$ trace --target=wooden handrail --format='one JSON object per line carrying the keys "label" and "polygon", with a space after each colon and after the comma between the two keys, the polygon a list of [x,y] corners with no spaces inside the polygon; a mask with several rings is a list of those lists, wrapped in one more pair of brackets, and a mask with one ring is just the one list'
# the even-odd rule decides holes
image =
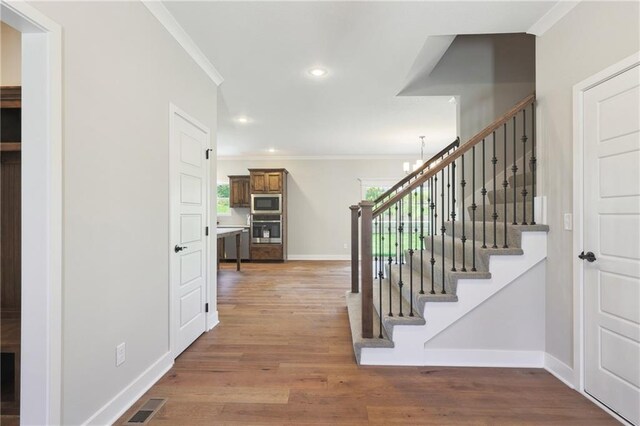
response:
{"label": "wooden handrail", "polygon": [[394,185],[388,190],[377,198],[374,202],[376,204],[380,203],[383,199],[387,197],[396,190],[401,187],[415,177],[422,173],[426,169],[434,162],[441,158],[448,152],[452,149],[459,147],[460,142],[460,138],[458,137],[446,147],[426,161],[422,166],[411,173]]}
{"label": "wooden handrail", "polygon": [[371,218],[376,218],[390,207],[403,198],[409,193],[459,158],[477,144],[490,135],[501,126],[514,117],[520,111],[535,101],[535,93],[533,93],[522,100],[484,129],[470,139],[451,154],[444,159],[417,179],[374,210]]}

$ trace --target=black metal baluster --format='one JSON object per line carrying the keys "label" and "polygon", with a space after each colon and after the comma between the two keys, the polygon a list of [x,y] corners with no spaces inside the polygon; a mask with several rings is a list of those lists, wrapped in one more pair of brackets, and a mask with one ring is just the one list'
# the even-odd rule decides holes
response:
{"label": "black metal baluster", "polygon": [[441,174],[441,211],[442,215],[441,220],[441,234],[442,250],[441,254],[442,260],[442,288],[441,293],[446,295],[445,286],[445,229],[445,217],[446,219],[445,213],[444,178],[444,169],[442,169]]}
{"label": "black metal baluster", "polygon": [[482,248],[487,248],[486,243],[486,196],[487,192],[486,187],[486,167],[485,144],[485,138],[482,141],[482,178],[483,186],[481,191],[482,199],[482,207],[483,205],[482,214],[482,221],[483,243]]}
{"label": "black metal baluster", "polygon": [[526,187],[527,183],[526,174],[526,146],[528,138],[526,132],[526,108],[522,110],[523,126],[523,135],[521,139],[523,146],[523,188],[521,193],[523,200],[523,212],[522,225],[527,225],[526,202],[527,191]]}
{"label": "black metal baluster", "polygon": [[462,267],[461,271],[466,273],[466,255],[465,251],[466,243],[466,237],[465,218],[466,214],[465,207],[465,188],[466,184],[465,171],[464,154],[460,157],[462,169],[462,178],[460,183],[461,187],[462,211],[461,209],[462,221],[462,234],[461,238],[462,246]]}
{"label": "black metal baluster", "polygon": [[396,266],[398,263],[399,255],[399,251],[398,235],[399,227],[398,206],[398,202],[396,202],[395,207],[395,227],[394,225],[395,231],[395,262]]}
{"label": "black metal baluster", "polygon": [[431,227],[430,231],[431,243],[431,256],[430,260],[431,268],[431,289],[430,293],[435,294],[434,286],[435,284],[435,272],[434,267],[435,263],[434,250],[434,240],[436,231],[437,211],[437,199],[435,191],[437,188],[437,174],[430,180],[431,190],[431,202],[430,206],[431,212]]}
{"label": "black metal baluster", "polygon": [[477,271],[476,266],[476,211],[477,207],[476,202],[476,161],[475,144],[472,148],[472,206],[471,204],[472,212],[472,267],[471,271]]}
{"label": "black metal baluster", "polygon": [[[424,184],[421,184],[420,189],[420,294],[424,294],[424,276],[423,272],[424,266],[423,260],[424,252],[424,207],[423,198]],[[429,193],[428,195],[428,202],[429,200]]]}
{"label": "black metal baluster", "polygon": [[456,201],[455,196],[455,169],[456,165],[455,161],[452,162],[450,167],[451,169],[450,179],[451,187],[451,230],[452,252],[452,266],[451,271],[456,271],[455,260],[455,221],[456,217],[455,206]]}
{"label": "black metal baluster", "polygon": [[513,185],[513,220],[512,224],[517,226],[517,196],[516,192],[517,184],[517,178],[516,174],[518,170],[517,163],[517,146],[516,142],[517,138],[516,135],[516,118],[514,115],[513,120],[513,163],[512,167]]}
{"label": "black metal baluster", "polygon": [[[450,201],[451,203],[450,196],[450,190],[451,184],[450,173],[450,166],[447,166],[447,203],[446,201],[447,213],[446,218],[450,218]],[[443,217],[443,222],[445,221],[445,217]]]}
{"label": "black metal baluster", "polygon": [[493,151],[492,163],[493,175],[493,212],[492,216],[493,220],[493,244],[492,248],[497,248],[497,237],[496,233],[497,223],[497,216],[498,218],[496,203],[496,166],[497,162],[496,151],[496,134],[493,130],[493,137],[492,141]]}
{"label": "black metal baluster", "polygon": [[400,212],[399,235],[399,253],[400,257],[399,270],[399,280],[398,284],[399,288],[399,294],[400,296],[398,301],[399,305],[399,316],[403,318],[402,303],[402,299],[403,275],[403,254],[404,246],[403,248],[404,228],[404,217],[403,215],[405,198],[399,201],[400,205],[399,208]]}
{"label": "black metal baluster", "polygon": [[504,198],[504,214],[503,218],[504,224],[504,241],[503,248],[508,248],[507,233],[507,189],[508,185],[507,174],[507,126],[506,121],[503,126],[503,136],[504,141],[503,158],[504,158],[503,165],[503,182],[502,182]]}
{"label": "black metal baluster", "polygon": [[375,219],[378,220],[379,250],[379,271],[378,275],[379,287],[379,314],[379,338],[383,338],[382,328],[382,287],[382,283],[384,275],[383,271],[384,243],[383,224],[383,220],[384,216],[380,215]]}
{"label": "black metal baluster", "polygon": [[409,208],[408,215],[409,229],[409,233],[408,246],[410,259],[409,262],[409,280],[410,288],[409,293],[410,309],[409,316],[413,316],[413,259],[414,251],[413,247],[414,243],[413,238],[413,220],[412,216],[414,203],[414,198],[413,191],[409,191]]}
{"label": "black metal baluster", "polygon": [[532,175],[532,183],[531,206],[532,213],[531,216],[532,218],[531,225],[536,225],[535,216],[535,207],[536,185],[536,155],[535,146],[536,142],[535,135],[536,126],[535,117],[535,102],[531,103],[532,113],[532,152],[530,160],[530,163]]}
{"label": "black metal baluster", "polygon": [[[377,245],[378,244],[378,240],[376,238],[372,238],[372,246],[374,262],[374,277],[377,277],[379,273],[378,266],[378,255],[379,249]],[[375,234],[376,231],[377,233],[378,225],[377,218],[376,217],[373,221],[372,234],[376,235]]]}
{"label": "black metal baluster", "polygon": [[392,309],[392,264],[393,260],[392,249],[392,211],[391,206],[388,210],[388,235],[389,239],[388,244],[389,253],[388,262],[388,280],[389,286],[388,284],[389,302],[389,311],[388,316],[393,316]]}

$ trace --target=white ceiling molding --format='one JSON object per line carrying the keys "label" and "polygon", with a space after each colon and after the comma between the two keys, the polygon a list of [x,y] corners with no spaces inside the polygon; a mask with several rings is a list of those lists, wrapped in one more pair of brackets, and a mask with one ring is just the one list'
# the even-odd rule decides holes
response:
{"label": "white ceiling molding", "polygon": [[218,87],[224,80],[222,76],[214,66],[168,10],[161,1],[155,0],[140,0],[174,38],[191,58],[198,64]]}
{"label": "white ceiling molding", "polygon": [[580,0],[576,1],[559,1],[545,14],[528,29],[527,33],[537,36],[541,36],[559,21],[576,6],[580,3]]}
{"label": "white ceiling molding", "polygon": [[267,161],[276,160],[280,161],[293,160],[325,160],[329,161],[340,160],[392,160],[407,161],[407,158],[411,155],[403,155],[329,155],[307,156],[280,156],[266,155],[260,156],[256,155],[250,156],[246,155],[228,156],[218,156],[217,161],[237,161],[241,160],[254,161]]}

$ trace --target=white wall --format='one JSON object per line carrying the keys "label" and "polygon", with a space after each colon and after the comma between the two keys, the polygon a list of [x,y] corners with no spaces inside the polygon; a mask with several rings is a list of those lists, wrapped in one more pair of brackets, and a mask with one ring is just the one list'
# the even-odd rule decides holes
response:
{"label": "white wall", "polygon": [[[459,105],[458,132],[463,144],[535,90],[535,36],[517,33],[516,34],[497,34],[461,35],[457,36],[439,62],[429,75],[418,76],[400,93],[404,96],[456,95]],[[501,172],[504,168],[503,129],[496,131],[496,145],[497,171]],[[511,169],[513,156],[512,125],[510,121],[507,132],[506,168]],[[520,141],[524,129],[521,116],[517,116],[516,157],[522,157],[523,145]],[[476,190],[482,187],[482,165],[481,148],[479,144],[476,155]],[[472,162],[470,153],[465,156],[467,188],[467,194],[471,193]],[[491,176],[492,139],[487,137],[485,164],[487,168],[487,176]],[[527,149],[531,149],[531,109],[527,113],[527,134],[529,138]],[[462,169],[458,167],[458,183],[461,179]],[[497,188],[501,188],[500,181]]]}
{"label": "white wall", "polygon": [[[151,366],[166,355],[169,349],[169,284],[168,270],[169,254],[168,181],[169,101],[175,104],[215,131],[217,88],[140,2],[41,2],[32,5],[62,26],[63,32],[63,309],[63,425],[82,424],[100,410]],[[126,341],[126,363],[115,367],[115,346]]]}
{"label": "white wall", "polygon": [[546,282],[546,351],[569,366],[573,364],[573,321],[572,265],[573,257],[579,254],[573,252],[572,244],[573,238],[572,232],[563,230],[563,214],[573,212],[573,176],[572,162],[573,152],[572,89],[575,84],[640,50],[639,2],[582,2],[536,41],[537,54],[536,79],[538,107],[539,181],[539,194],[547,197],[549,231]]}
{"label": "white wall", "polygon": [[20,86],[21,82],[21,33],[17,31],[10,26],[4,23],[0,23],[0,85],[5,86]]}
{"label": "white wall", "polygon": [[[348,159],[325,159],[305,160],[295,159],[231,160],[219,159],[218,164],[218,182],[227,181],[227,175],[248,174],[248,168],[257,168],[282,167],[288,169],[289,258],[350,258],[350,213],[349,206],[361,201],[361,186],[358,178],[388,178],[394,182],[403,177],[402,160]],[[232,209],[236,212],[230,217],[218,216],[219,224],[245,224],[249,209]]]}
{"label": "white wall", "polygon": [[524,34],[489,34],[485,35],[461,35],[457,37],[431,73],[417,78],[401,91],[400,96],[459,95],[460,114],[459,133],[463,143],[485,127],[519,101],[534,91],[535,85],[535,42],[533,36]]}
{"label": "white wall", "polygon": [[[543,279],[545,272],[545,262],[543,261],[532,268],[482,304],[477,307],[441,333],[425,344],[425,349],[490,350],[497,351],[525,351],[542,353],[545,344],[544,337],[545,330],[544,317],[545,289]],[[428,304],[426,313],[428,322]]]}

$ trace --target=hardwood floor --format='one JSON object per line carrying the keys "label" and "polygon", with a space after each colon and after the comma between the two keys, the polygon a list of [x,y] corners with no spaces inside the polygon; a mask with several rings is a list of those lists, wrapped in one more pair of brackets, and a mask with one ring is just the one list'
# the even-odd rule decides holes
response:
{"label": "hardwood floor", "polygon": [[132,407],[116,424],[126,421],[149,397],[165,397],[169,400],[149,422],[153,425],[309,425],[313,424],[388,425],[549,425],[553,424],[590,425],[618,424],[609,415],[542,369],[449,368],[411,367],[357,367],[353,356],[345,300],[345,291],[349,289],[350,271],[349,262],[321,262],[291,261],[284,264],[244,264],[241,272],[235,272],[235,265],[223,264],[218,276],[220,325],[202,336],[176,360],[175,366]]}

